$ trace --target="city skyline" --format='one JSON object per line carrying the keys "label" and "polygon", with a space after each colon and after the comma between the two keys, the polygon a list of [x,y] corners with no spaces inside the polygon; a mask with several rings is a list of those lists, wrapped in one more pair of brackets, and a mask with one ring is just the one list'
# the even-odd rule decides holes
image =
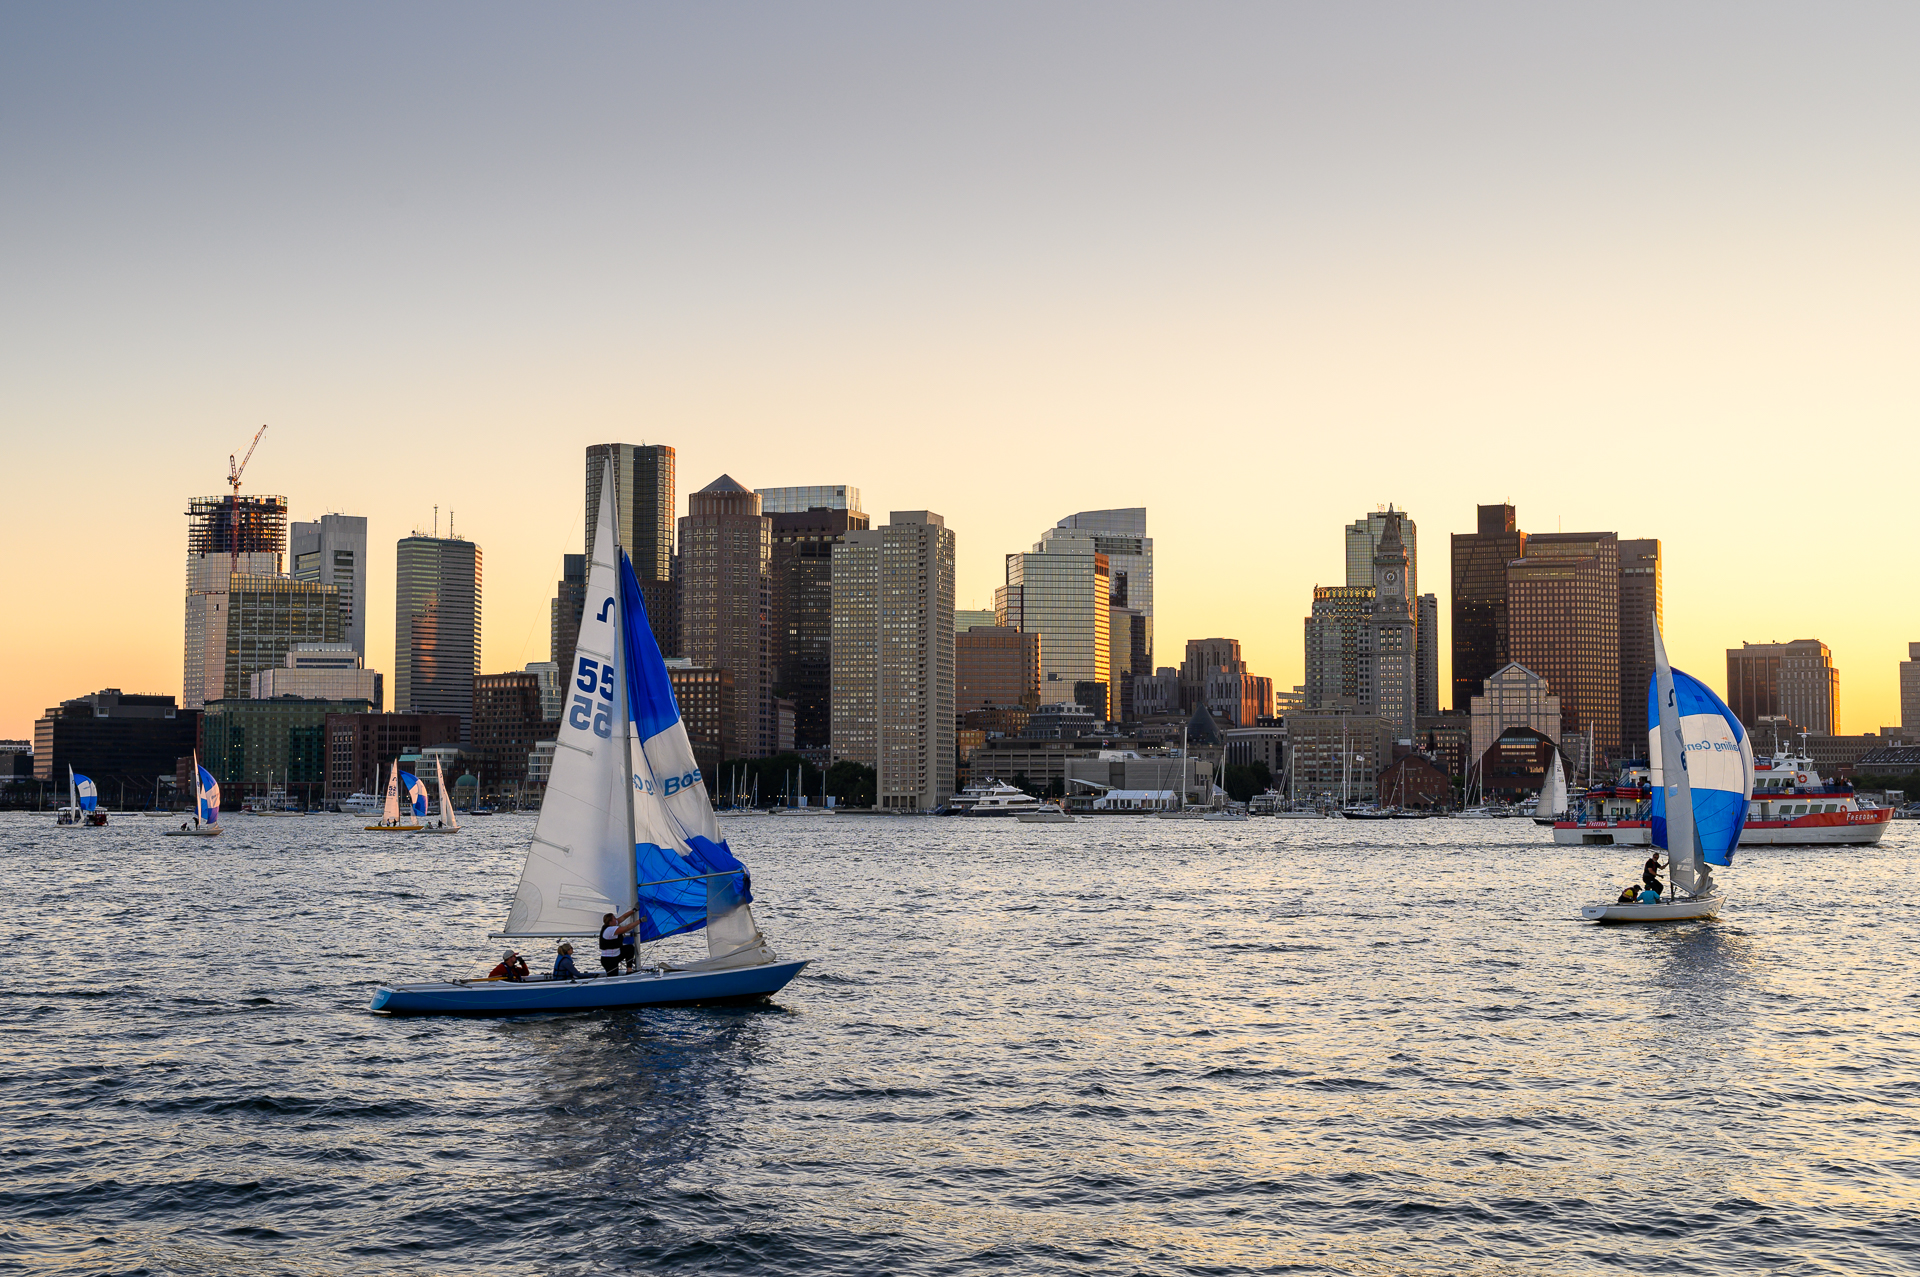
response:
{"label": "city skyline", "polygon": [[[1833,651],[1848,731],[1899,723],[1897,667],[1920,632],[1898,502],[1875,485],[1883,458],[1909,455],[1920,179],[1877,158],[1903,152],[1915,88],[1898,59],[1920,18],[1884,10],[1863,29],[1749,10],[1733,58],[1722,19],[1647,7],[1585,16],[1465,5],[1376,23],[1359,13],[1244,13],[1182,42],[1140,12],[1115,8],[1092,31],[1061,9],[1028,13],[1012,44],[978,15],[816,9],[739,25],[720,14],[512,14],[447,26],[423,12],[392,14],[375,42],[333,12],[126,11],[104,25],[58,9],[18,14],[0,52],[0,119],[21,197],[5,207],[7,505],[39,539],[0,569],[0,596],[34,619],[1,635],[0,733],[20,738],[45,706],[107,686],[172,695],[181,691],[179,513],[269,421],[241,491],[287,495],[292,521],[334,512],[368,518],[367,665],[394,675],[391,546],[444,505],[487,554],[486,674],[545,658],[562,555],[582,551],[580,456],[607,439],[674,446],[681,476],[732,474],[748,487],[856,484],[868,509],[939,509],[958,536],[957,606],[988,607],[1003,559],[1067,510],[1148,507],[1155,531],[1155,647],[1227,633],[1280,689],[1300,683],[1299,601],[1345,575],[1333,529],[1386,501],[1417,513],[1428,549],[1421,589],[1441,594],[1441,686],[1450,686],[1451,615],[1439,551],[1483,503],[1514,503],[1529,529],[1660,537],[1669,652],[1718,689],[1729,646],[1817,638]],[[1845,566],[1854,589],[1769,591],[1753,566],[1766,553]],[[50,600],[109,597],[113,620]],[[473,68],[524,65],[508,86]]]}

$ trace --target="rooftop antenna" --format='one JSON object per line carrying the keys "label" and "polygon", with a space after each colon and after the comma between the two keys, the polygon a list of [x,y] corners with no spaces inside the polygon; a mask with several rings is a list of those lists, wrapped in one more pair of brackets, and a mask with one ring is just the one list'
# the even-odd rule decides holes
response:
{"label": "rooftop antenna", "polygon": [[254,436],[244,457],[236,465],[233,453],[229,458],[230,473],[227,481],[232,488],[230,530],[230,577],[237,572],[239,508],[239,494],[243,472],[267,427],[264,423]]}
{"label": "rooftop antenna", "polygon": [[436,504],[434,507],[434,537],[438,539],[438,508]]}
{"label": "rooftop antenna", "polygon": [[450,507],[449,512],[449,539],[458,539],[454,529],[454,509]]}

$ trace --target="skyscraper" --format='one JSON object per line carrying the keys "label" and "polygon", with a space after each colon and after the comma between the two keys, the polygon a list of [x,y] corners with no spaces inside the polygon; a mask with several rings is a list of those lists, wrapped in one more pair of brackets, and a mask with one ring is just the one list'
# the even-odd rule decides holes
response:
{"label": "skyscraper", "polygon": [[1433,593],[1420,594],[1416,600],[1417,690],[1418,713],[1420,717],[1431,717],[1439,714],[1440,690],[1438,675],[1438,658],[1439,636],[1437,595]]}
{"label": "skyscraper", "polygon": [[678,599],[673,577],[676,498],[675,451],[671,446],[610,443],[586,448],[585,501],[586,552],[589,559],[594,555],[604,468],[613,464],[616,500],[615,534],[631,559],[654,636],[664,655],[680,655],[681,628],[676,613]]}
{"label": "skyscraper", "polygon": [[229,575],[227,591],[203,596],[210,605],[205,657],[200,686],[207,701],[248,698],[254,674],[284,668],[289,655],[302,645],[342,643],[336,588],[277,575],[238,573]]}
{"label": "skyscraper", "polygon": [[[768,515],[785,514],[800,514],[812,509],[827,509],[862,514],[860,489],[847,485],[805,485],[757,489],[753,491],[762,499],[761,512]],[[864,527],[868,524],[864,521],[859,526]]]}
{"label": "skyscraper", "polygon": [[471,740],[474,680],[481,670],[482,556],[479,546],[464,539],[415,533],[397,542],[396,589],[396,658],[394,711],[458,716],[463,740]]}
{"label": "skyscraper", "polygon": [[1751,734],[1761,717],[1783,716],[1791,721],[1795,729],[1825,736],[1840,735],[1839,677],[1826,644],[1809,638],[1785,643],[1744,643],[1740,649],[1727,649],[1728,705]]}
{"label": "skyscraper", "polygon": [[953,792],[955,765],[955,636],[953,630],[955,538],[939,515],[926,511],[895,511],[883,528],[849,531],[833,549],[833,754],[876,767],[879,807],[896,810],[931,810],[944,804]]}
{"label": "skyscraper", "polygon": [[1106,707],[1121,703],[1113,687],[1111,653],[1112,591],[1108,556],[1096,550],[1093,536],[1076,537],[1051,533],[1030,552],[1006,555],[1006,584],[996,590],[996,612],[1006,618],[1000,623],[1041,636],[1042,704],[1074,701],[1076,683],[1107,684]]}
{"label": "skyscraper", "polygon": [[689,514],[679,521],[681,588],[681,630],[678,649],[695,667],[726,670],[731,677],[734,703],[728,722],[727,760],[768,756],[775,743],[771,677],[770,604],[771,519],[761,513],[760,498],[725,474],[689,498]]}
{"label": "skyscraper", "polygon": [[1920,734],[1920,643],[1909,643],[1909,660],[1899,663],[1899,683],[1902,731],[1911,739]]}
{"label": "skyscraper", "polygon": [[[1112,606],[1138,612],[1144,623],[1144,661],[1139,672],[1150,673],[1154,654],[1154,587],[1153,542],[1147,535],[1147,511],[1143,506],[1079,512],[1061,519],[1054,528],[1043,533],[1040,550],[1048,540],[1092,541],[1092,551],[1106,556]],[[1127,636],[1116,636],[1112,642],[1117,652],[1131,646]]]}
{"label": "skyscraper", "polygon": [[281,573],[287,542],[287,506],[285,497],[270,495],[196,497],[190,501],[186,577],[182,708],[200,709],[207,700],[221,698],[227,685],[227,615],[232,574],[272,577]]}
{"label": "skyscraper", "polygon": [[1008,628],[980,624],[956,635],[956,713],[979,709],[1020,707],[1031,710],[1039,705],[1041,636],[1028,634]]}
{"label": "skyscraper", "polygon": [[1304,708],[1311,712],[1363,713],[1361,706],[1374,703],[1373,668],[1367,657],[1368,629],[1374,605],[1374,588],[1367,586],[1315,587],[1309,616],[1305,620],[1305,659]]}
{"label": "skyscraper", "polygon": [[1373,605],[1368,626],[1368,655],[1373,668],[1373,704],[1362,709],[1382,719],[1396,740],[1413,740],[1418,700],[1417,674],[1418,664],[1408,550],[1400,536],[1401,519],[1389,512],[1373,560]]}
{"label": "skyscraper", "polygon": [[1472,697],[1480,693],[1485,679],[1513,659],[1509,649],[1507,563],[1522,556],[1527,542],[1526,534],[1518,530],[1512,504],[1478,506],[1476,533],[1452,535],[1452,704],[1456,713],[1467,713]]}
{"label": "skyscraper", "polygon": [[316,521],[291,523],[290,568],[295,580],[336,586],[344,641],[364,659],[367,655],[365,625],[367,590],[368,538],[366,518],[328,512]]}
{"label": "skyscraper", "polygon": [[1374,585],[1374,559],[1388,524],[1397,521],[1400,540],[1405,548],[1408,565],[1406,592],[1408,599],[1418,598],[1418,570],[1417,525],[1404,511],[1395,511],[1390,505],[1387,509],[1370,512],[1344,528],[1346,585],[1350,587]]}
{"label": "skyscraper", "polygon": [[1620,580],[1619,589],[1620,710],[1619,744],[1624,757],[1645,757],[1650,726],[1647,716],[1648,689],[1654,666],[1652,642],[1652,625],[1663,620],[1663,598],[1661,546],[1659,539],[1628,539],[1619,541]]}
{"label": "skyscraper", "polygon": [[1621,757],[1620,570],[1617,536],[1609,533],[1540,533],[1526,537],[1525,555],[1509,563],[1506,608],[1510,659],[1545,679],[1560,701],[1563,739],[1589,730],[1598,759]]}
{"label": "skyscraper", "polygon": [[792,700],[794,747],[802,751],[826,749],[831,743],[832,548],[849,531],[869,528],[869,516],[855,509],[817,505],[806,509],[771,514],[770,597],[771,678],[774,695]]}
{"label": "skyscraper", "polygon": [[556,586],[556,593],[550,604],[550,659],[558,668],[562,688],[569,681],[575,668],[574,656],[585,600],[586,578],[586,555],[565,554],[563,558],[563,576]]}

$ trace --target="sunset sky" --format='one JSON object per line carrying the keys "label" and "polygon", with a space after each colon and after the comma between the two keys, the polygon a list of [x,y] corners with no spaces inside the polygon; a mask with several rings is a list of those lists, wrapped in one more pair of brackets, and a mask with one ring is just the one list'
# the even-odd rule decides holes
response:
{"label": "sunset sky", "polygon": [[229,455],[270,422],[244,486],[288,496],[296,520],[335,509],[371,519],[370,663],[393,676],[393,542],[450,510],[485,555],[483,669],[542,661],[559,556],[580,549],[584,446],[614,440],[673,444],[684,495],[725,471],[746,485],[854,483],[871,511],[935,509],[959,537],[959,606],[988,606],[1003,560],[1073,510],[1144,504],[1156,544],[1158,662],[1174,665],[1188,636],[1238,636],[1256,672],[1296,685],[1311,587],[1343,583],[1341,524],[1391,500],[1419,522],[1422,586],[1441,595],[1446,686],[1448,533],[1471,531],[1476,502],[1514,501],[1527,531],[1603,529],[1664,540],[1668,640],[1675,662],[1722,686],[1728,645],[1815,636],[1835,651],[1848,733],[1898,723],[1896,667],[1920,632],[1913,512],[1920,331],[1919,7],[1884,5],[514,5],[13,5],[0,14],[0,485],[15,535],[0,562],[0,737],[26,737],[44,707],[101,688],[180,692],[186,500],[222,490]]}

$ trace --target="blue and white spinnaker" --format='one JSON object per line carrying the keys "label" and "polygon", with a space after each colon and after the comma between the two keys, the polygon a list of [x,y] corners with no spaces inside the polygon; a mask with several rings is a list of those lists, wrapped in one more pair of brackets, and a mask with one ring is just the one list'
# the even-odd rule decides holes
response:
{"label": "blue and white spinnaker", "polygon": [[399,774],[404,790],[408,794],[411,810],[416,817],[423,817],[427,814],[428,804],[427,789],[417,776],[402,769]]}
{"label": "blue and white spinnaker", "polygon": [[[1695,847],[1708,865],[1730,866],[1744,826],[1752,791],[1753,755],[1749,736],[1736,716],[1711,689],[1682,670],[1671,671],[1687,783],[1690,790]],[[1653,789],[1652,842],[1671,851],[1664,774],[1665,753],[1660,733],[1660,692],[1657,676],[1650,680],[1648,698],[1650,763]]]}
{"label": "blue and white spinnaker", "polygon": [[206,825],[217,825],[221,799],[220,788],[216,780],[206,768],[198,765],[196,758],[195,766],[197,773],[198,788],[197,803],[199,819]]}
{"label": "blue and white spinnaker", "polygon": [[98,793],[96,784],[89,777],[74,772],[72,779],[78,805],[83,812],[92,813],[98,808]]}

